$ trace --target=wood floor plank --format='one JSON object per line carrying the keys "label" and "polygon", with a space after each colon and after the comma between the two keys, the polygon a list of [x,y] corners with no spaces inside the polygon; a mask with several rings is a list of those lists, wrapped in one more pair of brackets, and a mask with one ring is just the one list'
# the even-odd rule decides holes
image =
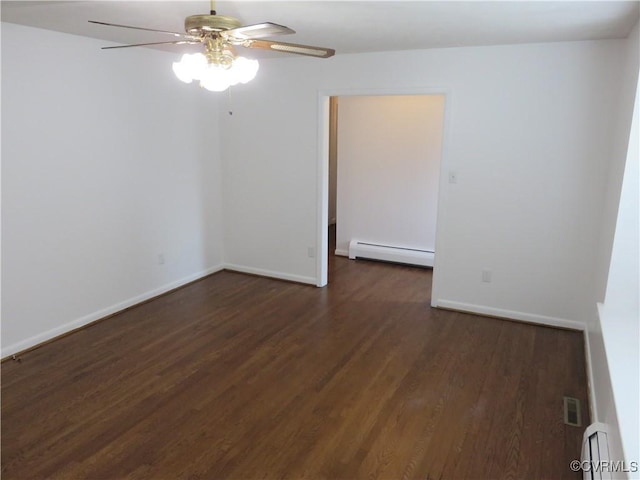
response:
{"label": "wood floor plank", "polygon": [[431,270],[331,257],[329,286],[323,289],[231,272],[219,273],[31,351],[2,365],[2,476],[6,479],[157,479],[350,478],[389,479],[578,478],[569,469],[569,461],[579,456],[582,429],[562,424],[562,395],[577,396],[583,403],[583,423],[588,423],[583,334],[429,308]]}

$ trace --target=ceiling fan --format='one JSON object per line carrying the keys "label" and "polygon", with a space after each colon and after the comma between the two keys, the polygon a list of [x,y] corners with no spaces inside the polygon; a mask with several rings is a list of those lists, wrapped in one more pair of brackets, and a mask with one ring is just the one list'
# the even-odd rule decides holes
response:
{"label": "ceiling fan", "polygon": [[174,62],[173,69],[177,77],[186,83],[190,83],[194,80],[200,80],[200,85],[212,91],[220,91],[238,83],[246,83],[255,77],[258,69],[258,62],[236,55],[234,47],[255,48],[322,58],[329,58],[335,54],[335,50],[328,48],[267,40],[263,38],[275,35],[293,34],[295,31],[285,26],[269,22],[243,26],[239,20],[233,17],[217,15],[215,8],[215,1],[211,0],[210,14],[191,15],[185,18],[185,33],[176,32],[89,20],[90,23],[101,25],[147,31],[171,35],[176,39],[167,41],[104,47],[102,49],[113,49],[157,45],[203,44],[205,53],[184,54],[179,62]]}

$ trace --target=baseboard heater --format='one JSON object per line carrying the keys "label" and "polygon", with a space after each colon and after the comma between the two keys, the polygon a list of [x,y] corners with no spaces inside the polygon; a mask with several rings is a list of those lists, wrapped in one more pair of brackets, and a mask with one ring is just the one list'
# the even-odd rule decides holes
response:
{"label": "baseboard heater", "polygon": [[433,267],[434,263],[434,251],[392,246],[365,242],[353,240],[349,244],[349,249],[348,254],[350,259],[362,258],[414,265],[429,267]]}

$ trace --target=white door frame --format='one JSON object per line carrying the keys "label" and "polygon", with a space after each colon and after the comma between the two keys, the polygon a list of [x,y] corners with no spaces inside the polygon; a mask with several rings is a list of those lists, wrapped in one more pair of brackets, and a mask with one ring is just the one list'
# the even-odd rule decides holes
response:
{"label": "white door frame", "polygon": [[327,236],[328,226],[329,154],[329,107],[330,97],[351,96],[382,96],[405,95],[444,95],[445,99],[442,153],[440,169],[436,230],[434,270],[432,290],[432,306],[437,298],[436,292],[438,275],[444,255],[443,234],[443,220],[446,209],[446,186],[448,182],[448,173],[450,169],[448,158],[451,130],[452,94],[450,88],[432,87],[420,87],[405,89],[399,88],[377,89],[335,89],[319,90],[318,95],[318,142],[319,146],[317,164],[317,195],[316,284],[320,288],[326,286],[328,281],[328,240]]}

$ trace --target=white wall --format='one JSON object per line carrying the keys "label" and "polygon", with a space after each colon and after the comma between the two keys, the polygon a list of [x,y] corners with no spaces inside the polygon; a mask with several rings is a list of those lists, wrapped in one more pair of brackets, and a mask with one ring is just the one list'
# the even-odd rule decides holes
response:
{"label": "white wall", "polygon": [[[320,95],[381,90],[406,93],[420,88],[451,92],[451,109],[444,158],[445,169],[456,170],[458,184],[439,184],[442,219],[438,224],[434,298],[439,304],[571,326],[581,326],[593,306],[594,253],[597,248],[611,134],[608,120],[614,115],[623,41],[619,40],[340,55],[327,60],[292,58],[263,61],[259,76],[242,98],[236,97],[234,117],[222,123],[225,141],[223,155],[224,177],[226,261],[246,269],[316,283],[316,259],[307,257],[308,246],[318,246],[321,235],[317,210],[320,138],[318,131]],[[493,271],[493,283],[481,284],[481,269]]]}
{"label": "white wall", "polygon": [[[2,353],[3,357],[217,268],[222,264],[221,197],[217,99],[195,87],[176,81],[170,68],[173,55],[148,49],[101,51],[102,41],[2,23]],[[158,265],[158,254],[164,254],[165,264]]]}
{"label": "white wall", "polygon": [[602,417],[605,423],[614,424],[616,419],[619,426],[624,456],[628,461],[640,461],[640,361],[640,310],[639,306],[640,284],[639,280],[640,264],[640,239],[639,230],[640,208],[639,181],[640,177],[638,140],[640,125],[638,121],[638,97],[636,97],[631,136],[625,170],[606,293],[605,301],[600,310],[600,319],[611,380],[616,416],[613,416],[614,410],[603,405]]}
{"label": "white wall", "polygon": [[[242,97],[235,95],[232,101],[233,115],[221,115],[222,152],[225,264],[227,268],[307,283],[315,284],[315,258],[308,257],[308,247],[314,248],[316,235],[315,170],[316,145],[315,90],[310,92],[312,106],[297,101],[301,91],[309,91],[304,82],[295,75],[287,76],[287,62],[261,61],[260,70],[255,80],[245,85]],[[292,65],[298,65],[296,59]]]}
{"label": "white wall", "polygon": [[354,239],[378,244],[433,251],[435,247],[438,190],[442,144],[445,95],[340,96],[338,112],[338,175],[336,252],[347,255],[349,242]]}
{"label": "white wall", "polygon": [[[610,168],[602,226],[597,291],[597,298],[604,301],[588,330],[588,343],[590,355],[592,399],[596,420],[607,424],[614,459],[626,458],[627,462],[640,460],[640,427],[638,413],[640,402],[640,314],[638,305],[640,269],[639,265],[638,202],[639,157],[638,146],[639,127],[638,122],[638,80],[640,40],[639,28],[637,24],[625,44],[625,66],[621,75],[621,86],[618,99],[619,109],[616,117],[612,119],[614,142],[609,156]],[[637,471],[631,478],[640,478]],[[603,290],[606,286],[606,298]]]}
{"label": "white wall", "polygon": [[637,23],[626,41],[622,45],[623,63],[616,100],[616,113],[609,121],[611,132],[610,149],[608,153],[609,167],[603,207],[603,218],[601,229],[599,248],[599,253],[596,259],[598,268],[596,272],[596,297],[600,303],[604,300],[617,217],[622,182],[627,154],[628,142],[638,75],[638,70],[640,58],[640,41],[639,27]]}

